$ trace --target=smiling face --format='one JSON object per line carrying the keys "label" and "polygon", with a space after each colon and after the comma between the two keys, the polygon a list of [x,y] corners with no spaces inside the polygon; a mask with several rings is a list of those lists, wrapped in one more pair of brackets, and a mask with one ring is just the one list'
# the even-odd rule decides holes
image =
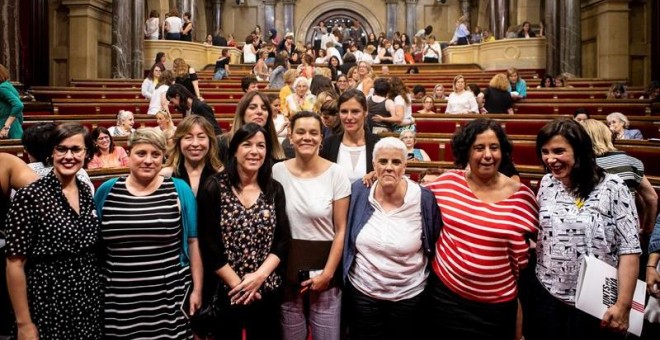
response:
{"label": "smiling face", "polygon": [[197,163],[203,161],[208,153],[210,140],[208,136],[199,124],[194,124],[189,132],[184,135],[180,142],[180,150],[186,160],[190,163]]}
{"label": "smiling face", "polygon": [[266,105],[262,99],[259,95],[255,95],[248,106],[245,112],[244,117],[244,123],[255,123],[261,126],[265,126],[268,118],[268,111]]}
{"label": "smiling face", "polygon": [[342,91],[346,90],[348,87],[348,81],[346,77],[346,76],[342,76],[344,75],[338,77],[336,82],[339,90]]}
{"label": "smiling face", "polygon": [[134,117],[131,113],[128,117],[122,120],[121,125],[124,129],[128,131],[132,129],[134,125]]}
{"label": "smiling face", "polygon": [[544,144],[541,149],[542,160],[545,165],[551,172],[553,177],[562,182],[566,187],[571,187],[570,175],[575,163],[574,149],[566,138],[560,135],[555,135]]}
{"label": "smiling face", "polygon": [[130,176],[133,176],[140,181],[149,181],[154,179],[159,173],[162,167],[164,155],[163,151],[148,143],[141,143],[139,144],[133,145],[129,153],[128,165],[130,172]]}
{"label": "smiling face", "polygon": [[265,160],[266,150],[266,143],[264,134],[258,131],[254,136],[242,142],[238,147],[235,154],[237,164],[239,171],[243,171],[245,173],[251,173],[258,172],[259,169],[263,164]]}
{"label": "smiling face", "polygon": [[382,186],[383,189],[391,189],[396,187],[401,181],[405,172],[406,166],[406,162],[402,154],[401,150],[392,148],[383,148],[378,151],[373,162],[373,166],[378,178],[378,185]]}
{"label": "smiling face", "polygon": [[476,136],[475,140],[470,149],[469,162],[471,172],[481,178],[489,179],[497,175],[502,156],[500,143],[495,132],[489,129]]}
{"label": "smiling face", "polygon": [[159,79],[161,75],[162,71],[160,67],[158,66],[154,66],[153,70],[153,74],[152,75],[154,79]]}
{"label": "smiling face", "polygon": [[52,154],[54,171],[59,180],[72,178],[83,167],[86,151],[84,137],[82,134],[77,134],[63,140],[57,145],[55,147]]}
{"label": "smiling face", "polygon": [[293,146],[296,156],[310,156],[317,155],[319,150],[319,146],[322,140],[322,136],[321,127],[318,120],[312,117],[304,117],[296,120],[294,126],[292,126],[289,136],[291,143]]}
{"label": "smiling face", "polygon": [[341,104],[339,111],[339,118],[342,125],[344,129],[347,133],[355,133],[364,128],[365,111],[361,104],[354,98],[352,98]]}
{"label": "smiling face", "polygon": [[[360,78],[367,75],[369,70],[368,67],[368,65],[364,62],[360,62],[358,65],[357,72],[356,72]],[[355,77],[355,72],[354,75]]]}
{"label": "smiling face", "polygon": [[156,116],[156,120],[157,124],[162,131],[164,131],[168,129],[169,127],[169,120],[161,113],[157,113]]}
{"label": "smiling face", "polygon": [[298,83],[295,89],[295,93],[300,97],[304,97],[309,87],[306,81],[302,81]]}
{"label": "smiling face", "polygon": [[339,63],[338,59],[336,57],[332,57],[330,60],[331,65],[336,68],[337,66],[338,68]]}
{"label": "smiling face", "polygon": [[109,150],[110,144],[110,139],[111,137],[107,134],[100,132],[96,140],[95,141],[96,145],[101,151],[106,152]]}

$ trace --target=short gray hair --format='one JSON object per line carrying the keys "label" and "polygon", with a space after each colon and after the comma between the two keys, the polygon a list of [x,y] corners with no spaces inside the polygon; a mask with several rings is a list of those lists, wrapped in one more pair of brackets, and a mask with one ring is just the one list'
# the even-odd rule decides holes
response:
{"label": "short gray hair", "polygon": [[133,116],[133,112],[126,110],[120,110],[117,115],[117,125],[121,125],[121,124],[124,120],[129,118],[129,117]]}
{"label": "short gray hair", "polygon": [[607,115],[606,119],[608,119],[612,118],[617,119],[622,122],[623,122],[624,126],[625,129],[629,128],[629,121],[625,115],[620,112],[614,112]]}
{"label": "short gray hair", "polygon": [[405,129],[401,131],[399,135],[399,139],[402,139],[406,133],[410,133],[412,136],[412,137],[416,139],[416,132],[413,130],[405,130]]}
{"label": "short gray hair", "polygon": [[402,159],[405,161],[407,158],[407,149],[404,143],[399,139],[395,137],[386,137],[377,142],[374,147],[373,153],[372,160],[377,160],[377,155],[381,150],[386,149],[393,149],[401,151]]}
{"label": "short gray hair", "polygon": [[133,132],[128,139],[128,149],[130,150],[134,146],[140,144],[149,144],[162,151],[166,151],[167,147],[167,141],[164,133],[163,133],[157,128],[140,128]]}

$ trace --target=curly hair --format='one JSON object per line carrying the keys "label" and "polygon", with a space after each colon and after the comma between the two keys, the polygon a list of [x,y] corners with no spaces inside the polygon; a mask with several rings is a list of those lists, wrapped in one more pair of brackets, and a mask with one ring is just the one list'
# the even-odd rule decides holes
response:
{"label": "curly hair", "polygon": [[478,136],[486,131],[491,130],[495,133],[499,142],[502,155],[501,164],[506,164],[511,162],[513,147],[502,127],[498,122],[492,119],[483,118],[479,118],[468,123],[463,127],[456,131],[451,140],[452,151],[455,165],[464,168],[469,164],[470,152],[473,144]]}

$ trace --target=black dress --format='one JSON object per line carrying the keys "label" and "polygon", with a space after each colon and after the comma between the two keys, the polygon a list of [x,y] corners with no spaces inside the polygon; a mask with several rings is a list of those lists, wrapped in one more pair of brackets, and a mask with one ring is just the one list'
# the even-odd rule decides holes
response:
{"label": "black dress", "polygon": [[7,216],[7,256],[21,256],[26,258],[25,273],[27,284],[27,297],[32,320],[38,329],[41,339],[101,339],[101,311],[102,299],[99,260],[97,255],[100,238],[100,229],[90,187],[76,178],[79,194],[79,214],[74,211],[64,196],[60,182],[52,171],[49,174],[17,192]]}
{"label": "black dress", "polygon": [[191,22],[185,22],[182,27],[181,40],[183,41],[187,41],[191,42],[192,40],[192,30],[186,34],[183,33],[183,32],[186,28],[192,24]]}
{"label": "black dress", "polygon": [[193,83],[193,81],[198,81],[198,77],[196,73],[192,73],[192,74],[188,72],[185,76],[181,77],[182,76],[177,76],[175,80],[175,83],[183,85],[196,99],[196,92]]}

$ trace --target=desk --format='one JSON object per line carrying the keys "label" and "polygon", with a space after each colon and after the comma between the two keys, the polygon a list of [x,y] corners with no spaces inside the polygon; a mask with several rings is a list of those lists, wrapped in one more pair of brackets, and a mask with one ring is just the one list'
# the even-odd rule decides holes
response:
{"label": "desk", "polygon": [[443,63],[450,64],[460,63],[464,64],[469,63],[475,63],[481,65],[484,70],[500,70],[515,67],[519,69],[546,69],[546,38],[541,38],[517,39],[504,39],[486,43],[457,46],[449,46],[443,50]]}

